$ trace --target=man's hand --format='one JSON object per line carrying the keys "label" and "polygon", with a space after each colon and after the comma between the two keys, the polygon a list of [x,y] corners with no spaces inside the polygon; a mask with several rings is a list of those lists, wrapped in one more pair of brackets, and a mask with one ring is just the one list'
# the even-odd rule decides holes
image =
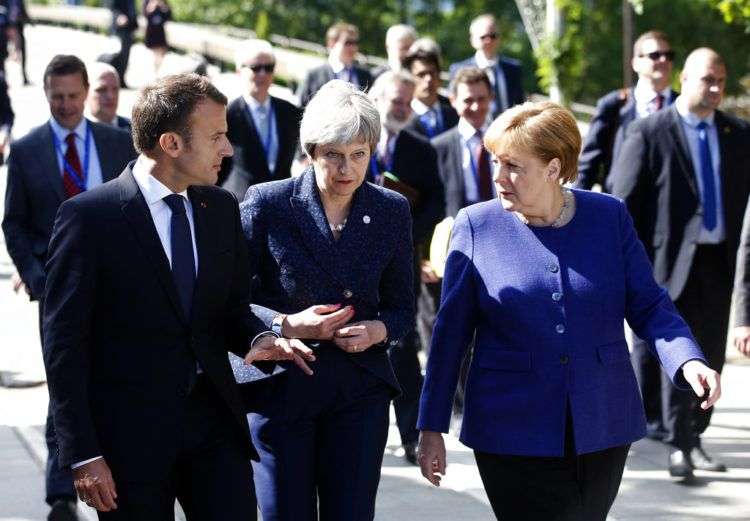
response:
{"label": "man's hand", "polygon": [[706,366],[701,360],[691,360],[682,365],[683,375],[698,397],[704,397],[706,388],[710,391],[707,399],[701,403],[701,409],[706,410],[714,405],[721,395],[720,374]]}
{"label": "man's hand", "polygon": [[18,293],[21,289],[28,295],[30,295],[30,291],[21,278],[19,273],[17,271],[13,273],[11,278],[11,282],[14,293]]}
{"label": "man's hand", "polygon": [[116,20],[116,25],[119,27],[125,27],[127,26],[129,21],[127,15],[122,13],[117,15]]}
{"label": "man's hand", "polygon": [[440,487],[441,475],[446,475],[446,451],[443,437],[441,433],[429,431],[421,431],[420,436],[417,459],[420,466],[422,475],[431,483],[436,487]]}
{"label": "man's hand", "polygon": [[249,365],[257,361],[272,361],[291,360],[304,372],[309,375],[314,374],[305,361],[315,361],[315,356],[312,350],[298,339],[277,338],[269,335],[259,339],[253,344],[245,357],[245,363]]}
{"label": "man's hand", "polygon": [[387,330],[384,323],[378,320],[363,321],[350,324],[336,331],[333,340],[336,345],[343,350],[350,353],[362,352],[369,348],[373,345],[386,339],[387,335]]}
{"label": "man's hand", "polygon": [[737,348],[737,350],[745,356],[750,357],[750,326],[739,326],[734,328],[733,328],[731,336],[733,345]]}
{"label": "man's hand", "polygon": [[343,307],[339,304],[331,305],[314,305],[298,313],[288,315],[283,323],[281,332],[284,337],[293,338],[316,339],[324,340],[333,338],[335,331],[351,320],[355,313],[354,307],[350,306]]}
{"label": "man's hand", "polygon": [[103,458],[99,458],[72,470],[75,488],[81,501],[101,512],[106,512],[117,509],[116,499],[117,495],[113,478],[110,469]]}

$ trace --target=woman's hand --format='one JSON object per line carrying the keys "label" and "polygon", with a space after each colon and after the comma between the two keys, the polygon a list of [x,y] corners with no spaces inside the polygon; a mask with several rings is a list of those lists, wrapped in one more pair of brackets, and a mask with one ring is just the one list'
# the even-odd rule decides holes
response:
{"label": "woman's hand", "polygon": [[333,305],[314,305],[298,313],[289,315],[283,320],[281,333],[284,337],[295,338],[329,340],[333,338],[335,332],[350,320],[356,312],[352,306],[341,307],[341,303]]}
{"label": "woman's hand", "polygon": [[313,372],[305,361],[314,361],[315,357],[312,350],[299,340],[295,339],[279,338],[270,335],[259,338],[251,347],[245,357],[245,363],[249,365],[257,361],[272,361],[291,360],[304,372],[308,375],[312,375]]}
{"label": "woman's hand", "polygon": [[720,397],[721,393],[720,374],[706,366],[701,360],[691,360],[682,365],[683,375],[698,397],[703,397],[707,388],[709,392],[708,398],[701,403],[701,409],[706,410],[713,406]]}
{"label": "woman's hand", "polygon": [[443,437],[441,433],[430,431],[421,431],[420,436],[417,459],[420,466],[422,475],[431,483],[436,487],[440,487],[441,475],[446,475],[446,451]]}
{"label": "woman's hand", "polygon": [[362,352],[369,348],[373,345],[381,342],[387,338],[387,330],[384,323],[378,320],[372,321],[363,321],[350,324],[335,331],[333,340],[336,345],[343,350],[350,353]]}

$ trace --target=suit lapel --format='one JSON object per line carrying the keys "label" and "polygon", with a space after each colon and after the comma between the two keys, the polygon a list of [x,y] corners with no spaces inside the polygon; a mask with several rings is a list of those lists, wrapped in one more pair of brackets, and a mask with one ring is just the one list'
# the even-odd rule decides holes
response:
{"label": "suit lapel", "polygon": [[689,146],[682,126],[679,114],[674,106],[667,107],[669,121],[669,132],[675,145],[675,154],[692,192],[700,201],[700,195],[697,186],[695,170],[692,163]]}
{"label": "suit lapel", "polygon": [[290,122],[288,117],[280,103],[274,97],[270,97],[272,107],[276,122],[275,126],[277,135],[278,149],[275,168],[275,172],[272,173],[274,178],[278,178],[278,171],[282,161],[282,151],[291,149],[294,144],[289,143],[290,139],[290,133],[288,129]]}
{"label": "suit lapel", "polygon": [[110,143],[109,136],[97,125],[90,121],[87,123],[91,126],[95,149],[98,155],[103,182],[107,182],[113,179],[119,175],[121,171],[115,163],[117,157],[111,152],[115,149]]}
{"label": "suit lapel", "polygon": [[207,221],[209,217],[207,213],[208,205],[203,196],[197,189],[191,186],[188,190],[188,196],[191,202],[192,207],[195,232],[195,241],[197,250],[198,264],[197,277],[191,315],[194,317],[197,316],[198,307],[203,300],[202,296],[209,285],[209,276],[213,271],[212,267],[213,259],[211,252],[215,251],[211,246],[211,242],[212,236],[210,232],[211,228]]}
{"label": "suit lapel", "polygon": [[464,178],[464,173],[462,159],[463,152],[461,142],[460,134],[456,128],[452,129],[453,134],[452,138],[453,142],[453,146],[451,148],[453,151],[453,170],[455,173],[455,181],[459,188],[462,195],[462,207],[467,205]]}
{"label": "suit lapel", "polygon": [[620,127],[624,126],[636,119],[637,115],[635,98],[634,94],[633,89],[627,89],[626,93],[627,98],[625,102],[620,109],[619,113]]}
{"label": "suit lapel", "polygon": [[[728,207],[738,195],[744,193],[739,185],[737,176],[730,174],[730,163],[729,158],[733,157],[732,152],[735,147],[732,146],[733,132],[732,126],[728,122],[721,112],[717,110],[715,113],[715,121],[717,134],[719,145],[719,175],[721,184],[722,200],[722,206],[726,223]],[[740,204],[744,204],[743,200]]]}
{"label": "suit lapel", "polygon": [[167,295],[174,308],[175,312],[183,321],[187,322],[175,285],[170,266],[157,232],[147,204],[133,176],[130,165],[118,178],[121,184],[121,208],[146,256],[150,264],[153,268],[158,281]]}
{"label": "suit lapel", "polygon": [[40,134],[40,146],[38,147],[43,173],[47,178],[53,191],[58,197],[60,201],[64,201],[64,195],[62,179],[62,173],[57,158],[57,154],[54,143],[51,126],[47,123],[43,128]]}
{"label": "suit lapel", "polygon": [[338,254],[336,248],[315,184],[315,177],[312,168],[308,168],[300,177],[295,180],[294,194],[290,199],[293,215],[298,229],[306,246],[314,260],[335,280],[341,284],[342,282],[337,265]]}
{"label": "suit lapel", "polygon": [[[257,163],[262,170],[263,174],[263,180],[267,180],[270,176],[266,155],[265,151],[248,106],[243,97],[240,97],[240,101],[238,106],[241,112],[238,116],[241,126],[241,131],[246,138],[245,142],[249,144],[245,153],[247,164]],[[255,161],[251,160],[255,157]]]}

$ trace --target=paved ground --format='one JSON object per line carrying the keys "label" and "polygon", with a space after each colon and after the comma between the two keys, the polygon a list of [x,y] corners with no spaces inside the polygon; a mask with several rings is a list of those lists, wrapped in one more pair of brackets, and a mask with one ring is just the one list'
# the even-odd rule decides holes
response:
{"label": "paved ground", "polygon": [[[688,486],[671,481],[664,469],[666,455],[664,446],[643,440],[632,447],[620,494],[612,512],[611,520],[695,521],[750,520],[750,390],[750,363],[732,358],[724,373],[724,395],[705,440],[707,448],[727,461],[732,470],[725,474],[698,473],[696,484]],[[449,470],[440,490],[429,487],[415,468],[405,464],[400,452],[397,431],[392,426],[385,458],[376,514],[377,521],[411,520],[420,521],[491,520],[492,516],[470,453],[453,438],[449,437]],[[43,466],[46,455],[42,433],[47,400],[46,387],[42,384],[26,388],[0,388],[0,521],[45,520],[47,509],[43,503]],[[40,85],[42,69],[54,52],[72,52],[88,60],[117,45],[103,36],[39,26],[28,31],[32,87],[20,87],[16,63],[8,63],[12,99],[19,120],[13,133],[19,136],[48,117]],[[36,307],[23,297],[12,293],[9,281],[12,269],[0,235],[0,376],[17,382],[43,380],[43,369],[36,329]],[[137,45],[133,50],[133,65],[127,81],[136,87],[151,75],[150,58],[146,49]],[[217,83],[230,95],[237,93],[231,73],[217,78]],[[165,63],[177,70],[185,62],[181,58],[171,55]],[[5,168],[0,170],[0,208],[5,185]],[[134,98],[133,91],[122,95],[123,107],[129,106]],[[83,518],[96,519],[91,510],[81,510]]]}

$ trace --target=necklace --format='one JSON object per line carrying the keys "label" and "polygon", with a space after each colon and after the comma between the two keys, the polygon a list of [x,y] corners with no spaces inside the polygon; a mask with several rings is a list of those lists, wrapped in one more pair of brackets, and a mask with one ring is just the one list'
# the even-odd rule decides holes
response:
{"label": "necklace", "polygon": [[[575,198],[571,190],[567,188],[562,188],[563,203],[560,212],[556,219],[552,223],[547,226],[554,228],[559,228],[569,223],[572,219],[575,212]],[[524,224],[533,226],[526,217],[519,213],[516,213]]]}
{"label": "necklace", "polygon": [[329,222],[329,227],[331,231],[337,233],[341,233],[345,227],[348,219],[344,219],[340,224],[333,224]]}

